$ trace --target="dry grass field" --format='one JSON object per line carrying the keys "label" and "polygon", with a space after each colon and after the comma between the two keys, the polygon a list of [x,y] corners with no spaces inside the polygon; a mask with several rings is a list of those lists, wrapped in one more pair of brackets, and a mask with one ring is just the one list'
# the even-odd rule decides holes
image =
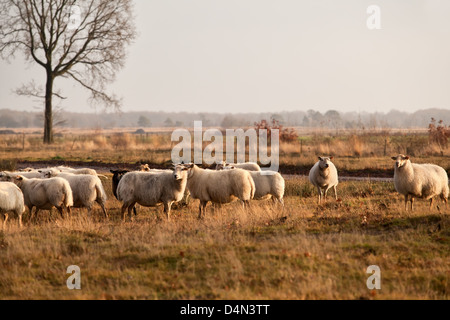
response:
{"label": "dry grass field", "polygon": [[[287,176],[284,210],[268,201],[253,201],[250,210],[244,211],[238,202],[214,208],[209,204],[206,219],[198,221],[198,205],[196,201],[174,205],[171,222],[166,222],[161,208],[138,208],[138,216],[123,224],[120,218],[120,203],[112,196],[110,175],[109,180],[102,179],[108,194],[109,221],[103,218],[99,206],[90,217],[85,210],[74,209],[72,217],[62,220],[55,209],[51,214],[42,210],[37,223],[30,223],[28,214],[24,218],[24,227],[19,229],[15,218],[9,219],[7,229],[0,232],[0,299],[276,299],[450,299],[450,206],[429,211],[428,202],[418,201],[414,212],[405,212],[402,197],[395,191],[393,183],[372,181],[343,181],[338,187],[339,201],[329,198],[325,204],[318,206],[316,192],[306,178],[299,176]],[[89,138],[75,143],[66,137],[50,147],[44,147],[30,137],[26,137],[26,146],[22,151],[18,140],[13,144],[12,137],[0,137],[2,169],[13,169],[21,165],[20,160],[65,161],[102,161],[110,164],[147,162],[163,164],[170,148],[170,136],[160,134],[141,137],[147,143],[137,144],[138,136],[122,135],[135,145],[110,145],[113,136],[103,138],[104,142]],[[374,137],[359,137],[365,150],[358,156],[353,153],[351,143],[335,152],[337,169],[360,170],[377,166],[381,170],[392,169],[392,163],[383,156],[384,146],[379,146],[372,155],[369,151],[371,138],[374,146],[380,144]],[[312,141],[282,146],[281,164],[309,166],[316,159],[314,154],[329,153],[322,136],[322,143]],[[429,154],[415,149],[418,162],[433,162],[450,169],[448,153],[441,154],[430,147]],[[366,268],[377,264],[381,269],[381,290],[371,291],[366,286]],[[66,268],[75,264],[81,268],[81,290],[68,290]],[[339,142],[350,138],[346,135],[334,138]]]}

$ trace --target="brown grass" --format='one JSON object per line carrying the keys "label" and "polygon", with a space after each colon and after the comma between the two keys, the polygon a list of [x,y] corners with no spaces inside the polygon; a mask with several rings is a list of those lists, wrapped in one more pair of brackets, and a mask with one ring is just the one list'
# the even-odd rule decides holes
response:
{"label": "brown grass", "polygon": [[[111,217],[110,221],[103,221],[98,207],[92,217],[86,216],[86,212],[77,210],[70,219],[62,220],[55,214],[43,212],[37,224],[30,224],[26,216],[24,229],[17,228],[15,220],[11,221],[6,231],[0,234],[0,299],[449,299],[448,248],[450,242],[449,207],[445,214],[427,211],[427,203],[419,202],[414,213],[404,212],[402,199],[389,183],[345,182],[339,186],[340,202],[330,200],[321,207],[316,206],[316,193],[304,178],[287,179],[286,204],[284,211],[268,202],[253,202],[249,212],[243,211],[238,203],[217,207],[214,211],[209,205],[206,219],[197,221],[197,203],[175,206],[172,222],[157,219],[163,216],[161,208],[138,208],[139,214],[132,222],[120,223],[119,203],[111,194],[110,181],[104,183],[109,196],[108,206]],[[373,264],[381,266],[383,288],[373,293],[366,286],[366,268]],[[66,268],[70,265],[77,265],[81,268],[82,290],[69,291],[66,287]]]}

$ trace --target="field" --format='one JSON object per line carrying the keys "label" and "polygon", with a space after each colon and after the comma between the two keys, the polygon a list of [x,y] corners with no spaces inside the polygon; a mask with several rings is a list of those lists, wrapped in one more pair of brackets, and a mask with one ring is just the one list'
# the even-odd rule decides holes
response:
{"label": "field", "polygon": [[[272,299],[448,299],[450,291],[450,207],[444,207],[439,201],[439,209],[429,210],[428,202],[418,201],[414,212],[405,212],[402,198],[395,190],[392,182],[372,180],[344,181],[338,186],[339,202],[330,197],[322,206],[318,206],[316,192],[306,178],[299,175],[315,161],[317,154],[335,154],[337,167],[350,175],[362,177],[387,177],[393,173],[391,156],[399,152],[414,154],[419,162],[434,162],[450,170],[448,149],[440,150],[435,146],[429,146],[423,133],[415,135],[360,135],[344,134],[331,138],[325,135],[305,136],[302,141],[281,146],[281,169],[288,173],[284,209],[269,202],[253,201],[250,210],[244,211],[238,203],[213,208],[210,204],[205,220],[198,220],[198,202],[175,204],[171,222],[165,221],[161,208],[138,208],[138,216],[125,224],[120,221],[120,203],[112,196],[109,166],[132,167],[143,161],[164,167],[171,145],[169,135],[162,133],[140,137],[129,134],[105,135],[92,133],[73,139],[64,136],[53,146],[44,148],[34,136],[10,136],[2,138],[1,165],[3,170],[47,163],[75,163],[93,166],[110,178],[103,181],[109,197],[107,207],[111,218],[104,221],[98,206],[91,217],[83,210],[75,209],[73,217],[63,220],[56,213],[42,212],[37,223],[29,223],[27,214],[24,218],[24,228],[18,228],[16,219],[10,219],[6,230],[0,233],[0,299]],[[66,268],[75,264],[81,268],[81,290],[68,290]],[[368,290],[366,268],[377,264],[381,269],[381,290]],[[425,143],[423,149],[414,149],[412,141]],[[383,143],[386,139],[390,140],[387,152]],[[125,139],[121,143],[113,139]]]}

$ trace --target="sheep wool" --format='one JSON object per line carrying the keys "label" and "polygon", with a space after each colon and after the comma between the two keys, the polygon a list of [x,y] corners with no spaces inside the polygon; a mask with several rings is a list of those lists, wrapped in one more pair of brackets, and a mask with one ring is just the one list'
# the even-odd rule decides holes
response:
{"label": "sheep wool", "polygon": [[405,201],[405,211],[408,207],[408,201],[411,201],[411,212],[413,209],[414,198],[421,198],[426,200],[430,200],[430,209],[432,209],[434,197],[438,196],[447,204],[449,193],[448,177],[447,173],[442,167],[432,164],[418,164],[410,162],[410,157],[401,154],[391,158],[395,161],[394,180],[395,188],[400,194],[404,195]]}

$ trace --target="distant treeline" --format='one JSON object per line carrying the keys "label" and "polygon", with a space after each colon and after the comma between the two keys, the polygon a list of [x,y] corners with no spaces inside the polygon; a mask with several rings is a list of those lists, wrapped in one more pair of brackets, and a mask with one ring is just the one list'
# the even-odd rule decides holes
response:
{"label": "distant treeline", "polygon": [[[432,118],[444,121],[446,125],[450,124],[450,110],[442,109],[427,109],[411,113],[393,110],[387,113],[353,112],[341,112],[330,110],[324,113],[312,110],[302,111],[262,113],[221,114],[217,113],[163,112],[136,112],[114,113],[79,113],[64,111],[57,111],[54,117],[55,127],[66,128],[100,128],[104,129],[134,127],[146,128],[153,127],[193,127],[193,121],[203,121],[203,127],[211,127],[232,128],[253,126],[256,121],[275,119],[282,125],[286,127],[305,127],[343,129],[369,129],[392,128],[427,128]],[[16,111],[8,109],[0,109],[0,128],[43,128],[43,112],[34,112]]]}

